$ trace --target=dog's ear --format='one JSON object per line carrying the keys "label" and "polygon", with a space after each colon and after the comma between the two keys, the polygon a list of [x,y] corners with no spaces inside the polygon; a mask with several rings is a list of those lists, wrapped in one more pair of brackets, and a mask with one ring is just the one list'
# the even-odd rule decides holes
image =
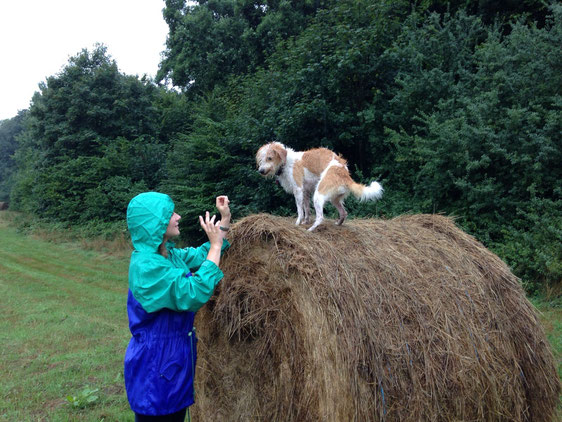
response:
{"label": "dog's ear", "polygon": [[282,147],[277,147],[276,149],[275,147],[275,152],[278,154],[281,159],[282,162],[285,163],[287,158],[287,149]]}

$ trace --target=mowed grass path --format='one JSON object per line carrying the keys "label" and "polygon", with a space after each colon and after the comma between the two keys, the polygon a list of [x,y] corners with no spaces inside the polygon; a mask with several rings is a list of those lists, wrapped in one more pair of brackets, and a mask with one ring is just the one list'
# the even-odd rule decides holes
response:
{"label": "mowed grass path", "polygon": [[[134,421],[127,402],[123,382],[123,357],[130,335],[128,330],[126,308],[128,260],[126,254],[116,257],[81,249],[77,244],[58,244],[20,234],[6,222],[5,213],[0,214],[0,421]],[[97,399],[85,407],[71,405],[66,396],[76,396],[79,406],[87,402],[80,395],[86,388],[97,389]]]}

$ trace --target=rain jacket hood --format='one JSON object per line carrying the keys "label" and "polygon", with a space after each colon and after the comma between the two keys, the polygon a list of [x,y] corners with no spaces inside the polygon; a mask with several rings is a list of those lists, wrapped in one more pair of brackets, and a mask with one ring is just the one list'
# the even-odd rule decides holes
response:
{"label": "rain jacket hood", "polygon": [[135,250],[145,252],[156,252],[162,240],[174,211],[174,204],[172,200],[168,195],[156,192],[146,192],[135,196],[130,202],[127,209],[127,223],[133,245]]}

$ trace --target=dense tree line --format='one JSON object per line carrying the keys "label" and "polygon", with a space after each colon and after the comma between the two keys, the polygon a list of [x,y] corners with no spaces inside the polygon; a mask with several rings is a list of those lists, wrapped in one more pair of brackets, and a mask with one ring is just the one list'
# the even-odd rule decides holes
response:
{"label": "dense tree line", "polygon": [[254,153],[261,144],[275,139],[299,150],[323,145],[345,155],[355,178],[360,181],[380,180],[386,188],[385,198],[376,204],[347,201],[353,215],[390,217],[409,212],[439,212],[455,216],[460,224],[509,263],[531,292],[560,283],[562,272],[562,10],[560,3],[475,1],[331,0],[202,0],[191,6],[182,0],[167,0],[163,13],[170,30],[166,50],[155,81],[122,74],[103,46],[83,51],[71,59],[62,72],[48,78],[35,95],[28,110],[0,124],[0,190],[1,200],[10,197],[11,207],[54,221],[97,228],[121,227],[128,199],[140,192],[154,188],[172,194],[183,214],[183,239],[193,241],[200,238],[195,219],[219,192],[230,195],[236,217],[262,211],[285,215],[294,213],[293,199],[255,172]]}
{"label": "dense tree line", "polygon": [[16,137],[23,131],[23,120],[25,115],[25,111],[20,111],[16,117],[6,120],[0,122],[0,202],[9,202],[10,193],[13,183],[13,177],[16,170],[16,162],[14,157],[17,147]]}

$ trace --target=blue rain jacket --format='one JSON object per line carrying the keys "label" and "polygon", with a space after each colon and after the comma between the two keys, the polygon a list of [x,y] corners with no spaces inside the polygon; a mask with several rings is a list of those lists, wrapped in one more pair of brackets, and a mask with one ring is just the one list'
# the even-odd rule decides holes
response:
{"label": "blue rain jacket", "polygon": [[[127,304],[130,331],[132,335],[125,356],[125,385],[130,406],[134,412],[146,415],[164,415],[174,413],[194,403],[194,390],[193,386],[197,354],[195,330],[193,326],[195,312],[208,301],[224,274],[213,262],[205,260],[211,243],[206,243],[198,248],[177,249],[172,242],[167,242],[168,259],[156,252],[161,243],[174,209],[174,204],[169,196],[154,192],[147,192],[134,197],[129,204],[127,212],[127,222],[134,248],[129,269],[129,290]],[[229,245],[225,239],[222,248],[223,252]]]}

